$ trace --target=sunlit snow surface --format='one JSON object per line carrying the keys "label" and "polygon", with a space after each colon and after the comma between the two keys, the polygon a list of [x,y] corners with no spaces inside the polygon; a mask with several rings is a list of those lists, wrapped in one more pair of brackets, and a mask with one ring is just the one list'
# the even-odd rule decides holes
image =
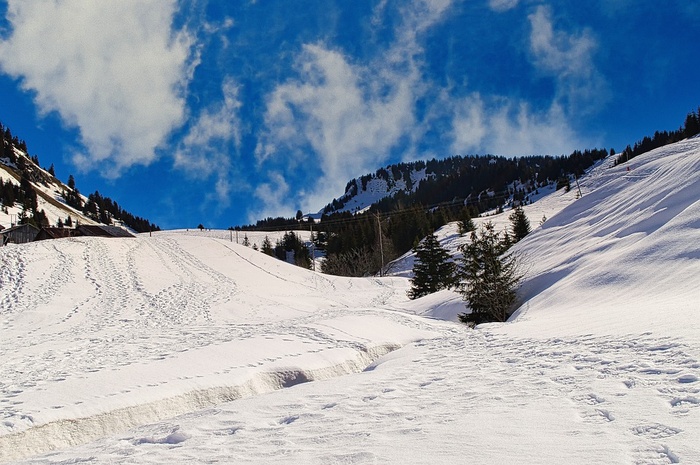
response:
{"label": "sunlit snow surface", "polygon": [[[90,238],[49,241],[0,249],[0,461],[31,463],[302,463],[658,464],[700,463],[700,140],[694,139],[657,150],[617,167],[602,163],[581,180],[582,199],[571,193],[551,192],[526,210],[534,227],[545,214],[547,221],[516,246],[529,270],[521,292],[523,304],[512,321],[470,330],[452,321],[464,307],[457,294],[447,291],[409,302],[405,295],[410,283],[405,277],[358,279],[331,277],[296,268],[237,244],[230,231],[177,231],[117,240]],[[437,233],[445,245],[455,252],[461,240],[452,224]],[[507,224],[507,213],[489,218],[502,228]]]}

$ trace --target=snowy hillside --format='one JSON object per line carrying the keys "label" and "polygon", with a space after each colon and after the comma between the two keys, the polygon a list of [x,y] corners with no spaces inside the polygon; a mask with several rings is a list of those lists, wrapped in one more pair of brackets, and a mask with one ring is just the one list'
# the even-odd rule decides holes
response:
{"label": "snowy hillside", "polygon": [[[385,177],[380,177],[376,175],[366,176],[363,178],[354,179],[348,184],[349,188],[338,200],[343,206],[338,205],[334,208],[333,203],[329,205],[336,212],[343,212],[360,213],[366,210],[373,204],[387,197],[393,197],[399,192],[409,193],[415,191],[421,181],[426,179],[426,168],[418,170],[414,169],[408,172],[408,179],[410,179],[410,184],[402,177],[396,180],[392,172],[384,170]],[[327,208],[318,213],[323,213]]]}
{"label": "snowy hillside", "polygon": [[[457,295],[447,290],[412,302],[406,298],[409,280],[401,276],[377,279],[331,277],[297,268],[235,243],[229,231],[171,231],[129,239],[76,238],[0,248],[0,462],[35,463],[326,463],[655,464],[700,463],[700,285],[700,139],[690,139],[634,158],[627,166],[598,165],[581,182],[583,198],[557,190],[525,208],[534,227],[544,215],[548,220],[516,246],[529,264],[518,311],[509,323],[483,325],[474,331],[448,320],[464,308]],[[438,235],[455,250],[460,239],[448,225]],[[490,217],[500,227],[507,223],[507,213]]]}
{"label": "snowy hillside", "polygon": [[[61,194],[69,188],[47,172],[34,164],[28,156],[22,151],[15,149],[15,155],[24,159],[26,165],[30,165],[36,171],[41,173],[43,179],[50,180],[45,183],[33,181],[32,185],[37,193],[38,211],[43,209],[50,224],[55,225],[59,220],[64,221],[69,215],[74,222],[78,221],[82,224],[97,224],[96,222],[86,217],[82,213],[66,204]],[[6,228],[17,222],[22,210],[22,205],[17,203],[11,207],[0,209],[0,224]],[[15,185],[20,185],[20,180],[11,163],[6,159],[0,159],[0,179],[4,182],[10,182]],[[88,200],[83,196],[83,201]]]}

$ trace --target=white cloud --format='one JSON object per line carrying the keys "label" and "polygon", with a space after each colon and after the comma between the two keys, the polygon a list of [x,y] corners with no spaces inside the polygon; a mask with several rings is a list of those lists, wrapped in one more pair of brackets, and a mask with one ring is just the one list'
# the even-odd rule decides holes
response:
{"label": "white cloud", "polygon": [[464,99],[463,99],[455,106],[452,124],[453,139],[452,152],[456,154],[477,153],[483,149],[482,142],[487,134],[487,129],[485,119],[483,102],[479,94],[474,94]]}
{"label": "white cloud", "polygon": [[518,4],[520,0],[489,0],[489,7],[493,10],[499,12],[503,12],[515,8]]}
{"label": "white cloud", "polygon": [[[266,99],[265,128],[256,149],[256,155],[260,164],[285,163],[287,170],[301,166],[320,170],[322,176],[314,181],[314,188],[302,194],[300,202],[303,211],[320,208],[331,198],[339,195],[349,178],[371,171],[389,158],[392,149],[401,144],[410,143],[412,132],[420,126],[415,114],[415,102],[426,91],[420,75],[418,57],[422,52],[417,36],[441,19],[452,0],[417,0],[402,10],[402,21],[396,32],[396,40],[381,57],[367,64],[352,63],[339,51],[331,50],[320,44],[306,44],[297,60],[298,77],[281,84],[270,93]],[[270,202],[270,195],[281,191],[265,190],[258,195]],[[375,22],[382,13],[383,6],[381,2],[375,13]],[[271,203],[281,205],[280,200]]]}
{"label": "white cloud", "polygon": [[257,186],[255,190],[255,197],[261,201],[263,207],[249,214],[249,221],[253,222],[262,218],[282,216],[290,216],[294,210],[294,206],[293,202],[290,198],[290,188],[281,172],[272,171],[268,173],[268,181]]}
{"label": "white cloud", "polygon": [[[413,109],[414,95],[412,88],[415,77],[400,77],[386,71],[373,75],[370,69],[352,65],[338,52],[328,50],[319,45],[306,45],[299,61],[300,77],[277,87],[268,98],[265,119],[267,132],[255,152],[262,163],[271,157],[282,156],[289,165],[296,166],[301,163],[310,163],[320,168],[326,180],[319,180],[328,189],[335,189],[334,196],[342,188],[352,173],[360,173],[374,168],[389,156],[390,149],[414,123]],[[319,197],[327,199],[329,193],[323,189]]]}
{"label": "white cloud", "polygon": [[146,1],[125,0],[110,2],[36,0],[32,1],[9,0],[8,19],[12,26],[12,34],[0,44],[0,68],[6,73],[20,80],[23,89],[32,93],[36,104],[42,113],[57,112],[66,125],[78,128],[84,149],[73,160],[86,169],[98,168],[104,175],[115,176],[123,169],[136,164],[148,164],[156,158],[156,149],[163,144],[171,131],[181,125],[185,116],[184,92],[196,60],[196,54],[192,53],[193,39],[186,31],[172,31],[173,16],[177,5],[176,0]]}
{"label": "white cloud", "polygon": [[214,194],[208,197],[209,203],[214,203],[217,209],[226,208],[230,203],[230,197],[231,185],[230,181],[231,153],[240,150],[242,130],[242,125],[239,114],[242,104],[239,98],[240,87],[232,79],[228,78],[224,81],[222,88],[223,99],[209,108],[205,108],[188,129],[174,153],[175,167],[186,171],[191,176],[197,178],[206,178],[215,173],[217,180],[215,186]]}
{"label": "white cloud", "polygon": [[531,24],[530,49],[533,55],[534,63],[541,72],[554,76],[557,80],[557,99],[570,113],[593,110],[607,99],[608,93],[606,83],[594,64],[593,56],[598,46],[596,41],[589,31],[585,30],[579,34],[570,34],[564,31],[558,31],[554,29],[551,10],[548,6],[540,5],[528,18]]}
{"label": "white cloud", "polygon": [[584,145],[569,125],[561,107],[556,104],[543,113],[535,113],[525,102],[514,102],[503,99],[495,99],[490,103],[485,102],[480,95],[475,93],[455,104],[452,128],[452,152],[459,154],[489,153],[506,156],[516,156],[546,154],[557,155],[568,154]]}
{"label": "white cloud", "polygon": [[208,176],[217,169],[216,163],[212,163],[212,159],[221,153],[221,147],[233,144],[236,148],[240,148],[241,138],[241,124],[239,113],[242,104],[239,99],[239,86],[231,79],[226,79],[222,87],[223,99],[209,108],[205,108],[194,121],[181,141],[174,155],[176,167],[191,171],[193,175]]}

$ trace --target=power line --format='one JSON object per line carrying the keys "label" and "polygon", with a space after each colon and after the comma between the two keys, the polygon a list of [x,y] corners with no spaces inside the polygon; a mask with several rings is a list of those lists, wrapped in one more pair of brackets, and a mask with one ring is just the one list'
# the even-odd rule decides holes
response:
{"label": "power line", "polygon": [[[476,205],[483,201],[481,198],[474,198],[470,197],[456,199],[424,206],[418,205],[407,208],[395,210],[387,212],[375,212],[372,214],[378,216],[382,219],[390,219],[394,217],[442,208]],[[316,224],[322,226],[330,226],[372,221],[364,212],[349,217],[333,219],[323,220]],[[245,230],[263,232],[267,231],[276,232],[297,231],[302,230],[307,225],[304,223],[288,224],[277,226],[266,226],[246,228]],[[504,200],[509,198],[513,195],[507,190],[500,193],[492,195],[485,194],[490,201],[495,200]]]}

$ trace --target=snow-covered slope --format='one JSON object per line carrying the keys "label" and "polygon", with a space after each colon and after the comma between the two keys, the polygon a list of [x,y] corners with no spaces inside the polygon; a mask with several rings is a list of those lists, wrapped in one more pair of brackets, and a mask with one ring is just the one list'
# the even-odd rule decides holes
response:
{"label": "snow-covered slope", "polygon": [[521,242],[518,247],[529,259],[529,277],[523,290],[524,305],[515,319],[520,332],[549,336],[580,332],[582,328],[598,334],[621,334],[645,329],[656,334],[678,335],[678,327],[684,328],[683,334],[700,335],[700,147],[700,140],[695,138],[655,150],[614,168],[596,170],[587,181],[588,194],[570,205]]}
{"label": "snow-covered slope", "polygon": [[[413,169],[408,172],[408,176],[410,180],[410,186],[403,178],[395,179],[391,170],[384,170],[385,177],[380,177],[375,174],[361,178],[354,179],[347,185],[351,187],[338,199],[342,203],[342,207],[336,208],[331,204],[333,212],[346,212],[357,213],[365,211],[373,204],[387,197],[394,197],[398,192],[410,193],[415,191],[422,180],[426,179],[427,175],[425,166],[421,170]],[[325,207],[319,214],[324,212]]]}
{"label": "snow-covered slope", "polygon": [[[48,181],[45,184],[41,182],[31,182],[37,193],[38,211],[44,210],[50,225],[56,225],[59,219],[64,222],[69,215],[73,222],[79,222],[83,224],[96,224],[96,222],[85,216],[79,211],[67,205],[61,194],[69,188],[53,177],[47,172],[35,165],[33,161],[22,151],[15,149],[16,157],[22,157],[27,165],[31,165],[34,170],[41,173],[41,177]],[[22,206],[18,203],[11,207],[7,207],[7,212],[0,208],[0,224],[6,228],[17,223],[19,216],[22,211]],[[19,185],[20,181],[17,174],[7,159],[1,159],[0,164],[0,177],[5,183],[10,182],[15,185]],[[85,202],[86,197],[81,196]]]}
{"label": "snow-covered slope", "polygon": [[[167,232],[131,239],[74,239],[0,248],[0,461],[27,459],[20,463],[326,463],[647,464],[700,462],[700,338],[697,324],[700,296],[697,285],[700,257],[700,140],[692,139],[637,157],[627,166],[599,165],[582,182],[583,198],[558,191],[525,208],[534,227],[544,214],[549,220],[517,245],[530,266],[522,294],[523,304],[511,322],[470,329],[448,320],[462,307],[457,295],[447,291],[409,302],[407,278],[354,279],[325,276],[290,266],[232,242],[229,232],[189,231]],[[440,236],[454,245],[460,240],[447,227]],[[508,213],[488,218],[504,227]]]}
{"label": "snow-covered slope", "polygon": [[302,270],[230,241],[178,234],[161,233],[134,239],[110,240],[87,238],[47,241],[2,249],[1,344],[0,392],[4,401],[0,440],[0,450],[5,458],[72,444],[137,425],[309,379],[320,379],[361,370],[377,357],[406,343],[431,335],[416,318],[375,310],[389,300],[404,299],[405,285],[399,278],[367,280],[329,277]]}

